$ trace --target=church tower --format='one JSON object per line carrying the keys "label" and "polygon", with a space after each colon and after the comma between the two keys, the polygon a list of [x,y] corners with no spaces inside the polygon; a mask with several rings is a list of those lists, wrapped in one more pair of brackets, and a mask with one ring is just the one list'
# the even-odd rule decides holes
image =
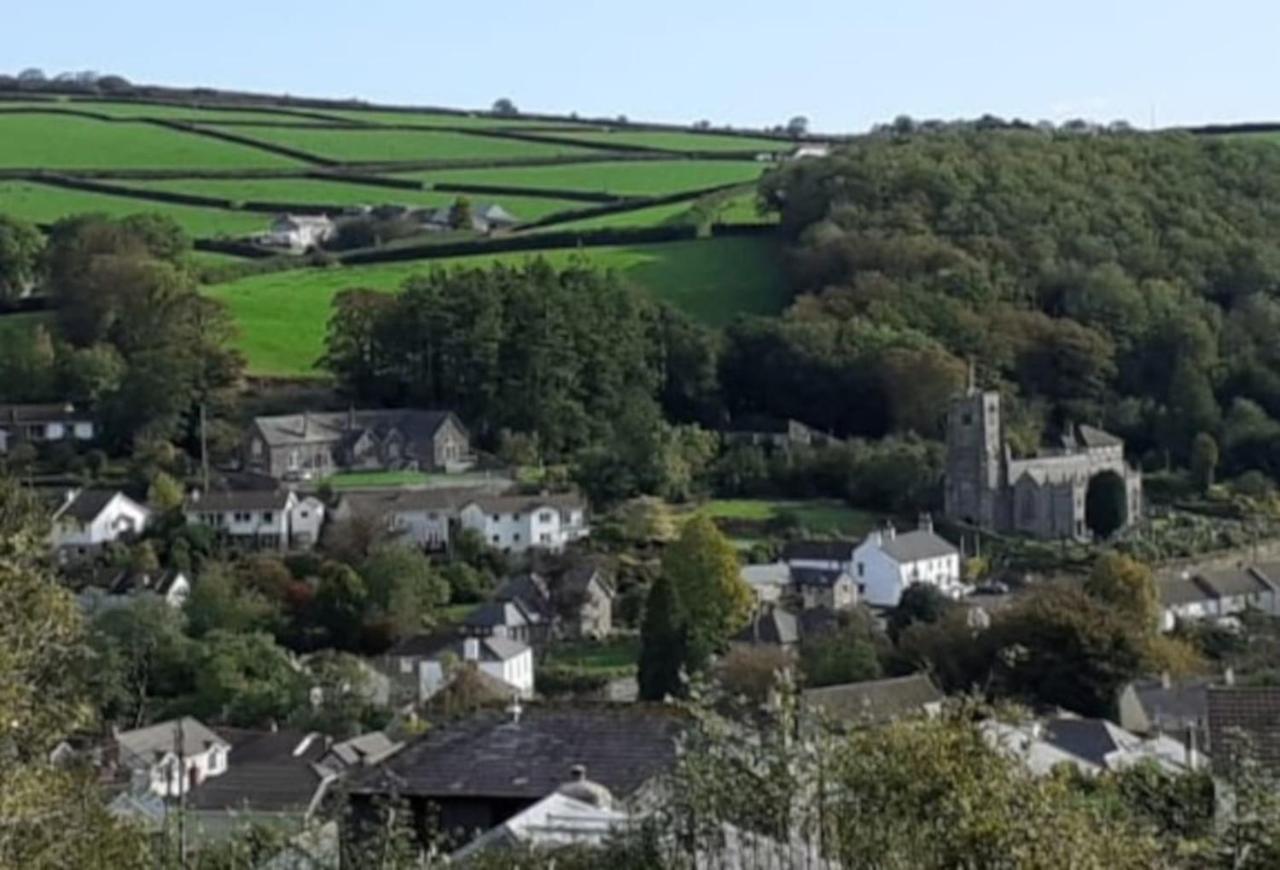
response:
{"label": "church tower", "polygon": [[1000,527],[999,504],[1005,483],[1003,469],[1004,441],[1000,413],[1000,397],[997,391],[978,391],[972,372],[966,393],[952,399],[947,418],[947,444],[944,492],[945,512],[950,519],[989,528]]}

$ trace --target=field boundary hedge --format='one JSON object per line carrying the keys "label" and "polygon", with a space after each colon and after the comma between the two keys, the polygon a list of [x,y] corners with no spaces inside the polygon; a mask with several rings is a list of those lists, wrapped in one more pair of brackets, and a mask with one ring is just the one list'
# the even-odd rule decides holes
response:
{"label": "field boundary hedge", "polygon": [[627,197],[613,194],[553,188],[529,188],[507,185],[494,185],[444,182],[431,184],[429,189],[440,192],[467,194],[521,196],[525,197],[559,199],[608,204],[616,204],[644,199],[640,197]]}
{"label": "field boundary hedge", "polygon": [[143,122],[187,133],[204,136],[256,148],[263,151],[324,166],[334,166],[341,165],[340,161],[336,161],[296,149],[265,142],[214,128],[188,123],[157,119],[150,119]]}
{"label": "field boundary hedge", "polygon": [[361,265],[418,260],[429,260],[477,254],[548,250],[583,247],[654,243],[696,239],[696,228],[691,226],[656,226],[652,227],[626,227],[556,232],[528,235],[512,235],[457,242],[407,245],[400,248],[388,248],[350,252],[335,255],[336,259],[346,265]]}
{"label": "field boundary hedge", "polygon": [[523,225],[520,229],[521,233],[547,226],[553,226],[578,220],[607,216],[664,205],[696,200],[708,195],[724,191],[740,185],[734,183],[689,191],[684,191],[636,200],[635,199],[597,207],[560,212]]}

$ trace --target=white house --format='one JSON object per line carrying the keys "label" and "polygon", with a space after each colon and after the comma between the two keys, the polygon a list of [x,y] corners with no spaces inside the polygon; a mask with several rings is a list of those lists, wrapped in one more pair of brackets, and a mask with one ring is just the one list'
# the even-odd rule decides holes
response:
{"label": "white house", "polygon": [[[290,520],[296,515],[301,519],[302,508],[296,495],[290,491],[242,490],[201,493],[193,491],[183,511],[189,523],[202,524],[213,528],[218,536],[247,548],[257,549],[266,548],[287,549],[291,546],[306,548],[315,543],[314,538],[307,538],[306,534],[314,534],[311,524],[295,541]],[[310,516],[305,519],[309,522],[314,518]]]}
{"label": "white house", "polygon": [[146,526],[152,514],[147,508],[118,491],[101,489],[80,489],[68,491],[52,518],[51,544],[59,560],[65,562],[94,555],[105,545],[140,533]]}
{"label": "white house", "polygon": [[281,214],[275,218],[268,231],[257,238],[260,243],[302,252],[321,245],[336,235],[335,223],[330,218],[323,216]]}
{"label": "white house", "polygon": [[191,589],[191,581],[183,571],[171,570],[153,573],[137,572],[126,569],[111,576],[106,584],[90,585],[78,595],[77,599],[85,613],[91,615],[107,610],[128,605],[139,597],[152,594],[175,609],[181,608],[189,597]]}
{"label": "white house", "polygon": [[757,602],[763,604],[773,604],[779,602],[792,581],[792,572],[790,567],[785,561],[765,564],[747,565],[740,570],[740,576],[754,592]]}
{"label": "white house", "polygon": [[420,636],[403,640],[387,653],[388,669],[402,685],[406,680],[413,684],[418,702],[426,701],[446,686],[452,678],[452,668],[463,665],[472,665],[484,674],[511,688],[511,694],[526,698],[532,697],[534,684],[534,663],[532,647],[524,643],[504,636],[449,638]]}
{"label": "white house", "polygon": [[292,546],[296,548],[310,548],[317,544],[325,520],[326,508],[324,502],[312,495],[296,499],[296,503],[288,510],[289,529]]}
{"label": "white house", "polygon": [[76,411],[72,404],[0,404],[0,456],[6,453],[17,443],[41,444],[66,441],[82,443],[92,441],[96,435],[95,423],[90,416]]}
{"label": "white house", "polygon": [[175,797],[187,792],[209,778],[226,773],[231,746],[228,742],[194,718],[184,717],[115,735],[119,766],[131,773],[141,790],[165,797]]}
{"label": "white house", "polygon": [[967,590],[961,580],[959,551],[950,543],[933,532],[930,517],[923,515],[918,530],[898,535],[891,524],[884,530],[874,530],[854,552],[852,573],[864,601],[873,606],[895,607],[907,587],[916,583],[928,583],[949,597],[960,598]]}
{"label": "white house", "polygon": [[805,610],[820,608],[832,610],[844,610],[852,608],[858,603],[860,589],[846,569],[835,570],[808,568],[793,568],[790,570],[792,583],[791,587]]}
{"label": "white house", "polygon": [[1277,589],[1269,571],[1264,567],[1237,566],[1158,577],[1156,586],[1161,606],[1161,631],[1172,631],[1179,621],[1216,620],[1234,616],[1251,609],[1275,615],[1277,611]]}
{"label": "white house", "polygon": [[527,496],[515,495],[479,496],[462,506],[458,514],[460,527],[478,532],[489,545],[508,552],[519,553],[530,549],[561,550],[568,544],[589,535],[585,504],[579,496],[570,494]]}

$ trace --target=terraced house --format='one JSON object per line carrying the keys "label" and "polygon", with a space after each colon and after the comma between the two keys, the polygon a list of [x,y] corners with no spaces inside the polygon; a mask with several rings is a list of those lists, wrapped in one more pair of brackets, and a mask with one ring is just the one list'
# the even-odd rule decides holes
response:
{"label": "terraced house", "polygon": [[243,439],[241,460],[245,469],[280,479],[319,479],[342,470],[388,470],[461,471],[473,464],[469,434],[456,415],[449,411],[397,410],[350,410],[346,412],[296,414],[256,418]]}

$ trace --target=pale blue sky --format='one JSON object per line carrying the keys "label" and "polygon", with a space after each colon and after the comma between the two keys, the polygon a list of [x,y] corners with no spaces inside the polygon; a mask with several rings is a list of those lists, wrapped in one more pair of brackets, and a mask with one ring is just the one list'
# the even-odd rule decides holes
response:
{"label": "pale blue sky", "polygon": [[702,118],[741,125],[777,124],[803,113],[822,131],[855,131],[905,112],[916,117],[973,117],[985,112],[1034,120],[1083,116],[1102,121],[1124,118],[1146,127],[1153,110],[1159,125],[1254,119],[1280,120],[1277,53],[1280,7],[1276,2],[1149,0],[1007,0],[887,0],[871,3],[854,0],[576,0],[328,0],[64,0],[57,2],[4,1],[0,10],[0,68],[89,69],[118,72],[137,81],[215,86],[402,103],[482,107],[508,95],[523,109],[687,122]]}

